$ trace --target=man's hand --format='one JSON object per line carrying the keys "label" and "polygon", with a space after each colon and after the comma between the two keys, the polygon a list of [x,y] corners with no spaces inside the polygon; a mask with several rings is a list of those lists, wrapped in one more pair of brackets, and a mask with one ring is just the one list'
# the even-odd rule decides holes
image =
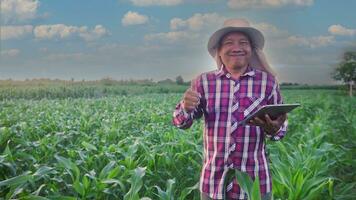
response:
{"label": "man's hand", "polygon": [[183,100],[183,109],[188,113],[192,111],[199,105],[200,101],[200,94],[198,92],[194,91],[190,88],[184,93]]}
{"label": "man's hand", "polygon": [[257,117],[249,121],[249,124],[262,127],[262,129],[270,135],[274,136],[283,124],[284,122],[287,118],[287,114],[284,114],[280,116],[275,120],[272,120],[267,113],[265,116],[265,119],[263,120]]}

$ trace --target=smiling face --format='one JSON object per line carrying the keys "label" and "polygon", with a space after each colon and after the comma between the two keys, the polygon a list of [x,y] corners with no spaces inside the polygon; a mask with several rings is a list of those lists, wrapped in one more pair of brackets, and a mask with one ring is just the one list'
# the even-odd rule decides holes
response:
{"label": "smiling face", "polygon": [[218,54],[220,57],[222,62],[226,67],[228,69],[235,70],[239,70],[245,68],[248,64],[251,57],[252,51],[251,45],[250,41],[246,35],[240,32],[231,32],[233,33],[229,33],[222,38],[220,45],[218,49]]}

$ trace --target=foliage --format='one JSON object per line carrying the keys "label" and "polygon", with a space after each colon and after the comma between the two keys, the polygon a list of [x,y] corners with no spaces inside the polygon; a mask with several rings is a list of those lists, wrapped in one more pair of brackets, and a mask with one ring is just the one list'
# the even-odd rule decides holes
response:
{"label": "foliage", "polygon": [[183,80],[182,75],[181,77],[180,75],[176,77],[176,84],[180,85],[184,84],[184,78]]}
{"label": "foliage", "polygon": [[350,96],[352,96],[352,88],[356,80],[356,52],[351,51],[349,52],[345,52],[344,55],[344,59],[339,65],[336,69],[334,73],[333,78],[336,80],[340,80],[344,82],[345,83],[349,84],[350,90]]}
{"label": "foliage", "polygon": [[[137,95],[130,94],[95,98],[82,98],[26,99],[8,98],[0,101],[0,197],[4,199],[160,199],[199,199],[198,183],[202,164],[202,122],[198,121],[191,129],[183,131],[172,126],[171,121],[172,110],[181,97],[181,93],[177,94],[146,94]],[[303,105],[289,115],[289,128],[287,136],[280,142],[268,142],[267,146],[271,163],[271,169],[273,180],[273,197],[283,199],[356,199],[356,177],[354,171],[356,164],[356,146],[355,99],[342,96],[338,91],[318,90],[287,90],[282,92],[286,103],[298,102]],[[84,92],[78,88],[78,93]]]}

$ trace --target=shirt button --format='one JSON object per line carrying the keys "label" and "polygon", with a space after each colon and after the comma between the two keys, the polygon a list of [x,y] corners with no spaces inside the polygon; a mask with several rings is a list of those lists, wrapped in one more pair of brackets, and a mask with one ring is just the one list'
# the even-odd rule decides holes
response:
{"label": "shirt button", "polygon": [[227,73],[226,76],[228,78],[232,77],[231,76],[230,73]]}

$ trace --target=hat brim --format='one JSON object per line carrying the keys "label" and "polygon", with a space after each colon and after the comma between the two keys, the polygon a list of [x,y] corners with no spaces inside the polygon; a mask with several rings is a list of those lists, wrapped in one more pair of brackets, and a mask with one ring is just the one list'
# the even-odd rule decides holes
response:
{"label": "hat brim", "polygon": [[209,40],[208,45],[208,50],[211,56],[215,58],[216,51],[220,41],[226,34],[233,32],[241,32],[247,35],[250,39],[252,43],[252,46],[261,49],[263,49],[264,45],[264,37],[262,33],[258,30],[254,28],[250,27],[225,27],[218,30],[214,33],[212,35]]}

